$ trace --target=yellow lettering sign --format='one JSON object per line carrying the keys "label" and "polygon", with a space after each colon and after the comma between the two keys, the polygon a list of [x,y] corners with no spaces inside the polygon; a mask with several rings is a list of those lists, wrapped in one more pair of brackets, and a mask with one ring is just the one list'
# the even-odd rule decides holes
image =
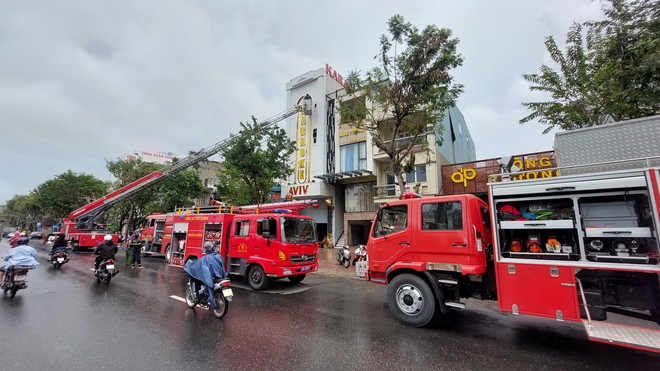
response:
{"label": "yellow lettering sign", "polygon": [[460,169],[460,170],[453,173],[452,172],[451,178],[454,183],[463,183],[464,187],[467,187],[467,181],[470,180],[474,179],[476,176],[476,172],[475,170],[470,168],[466,169]]}

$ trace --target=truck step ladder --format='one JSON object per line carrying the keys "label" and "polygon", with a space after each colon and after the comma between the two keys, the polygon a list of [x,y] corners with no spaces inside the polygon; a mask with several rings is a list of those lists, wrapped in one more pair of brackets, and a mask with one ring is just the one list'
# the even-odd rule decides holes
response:
{"label": "truck step ladder", "polygon": [[450,285],[458,285],[458,281],[454,279],[439,279],[438,282],[443,284]]}
{"label": "truck step ladder", "polygon": [[591,323],[587,320],[582,320],[590,340],[632,347],[660,353],[660,331],[656,330],[642,328],[615,324],[598,321],[592,321]]}
{"label": "truck step ladder", "polygon": [[449,300],[444,303],[446,306],[458,309],[464,309],[466,308],[466,304],[464,302],[456,301],[449,301]]}
{"label": "truck step ladder", "polygon": [[581,281],[576,276],[576,280],[582,300],[587,319],[582,321],[588,336],[590,340],[635,348],[660,353],[660,331],[646,328],[610,323],[599,321],[592,321]]}

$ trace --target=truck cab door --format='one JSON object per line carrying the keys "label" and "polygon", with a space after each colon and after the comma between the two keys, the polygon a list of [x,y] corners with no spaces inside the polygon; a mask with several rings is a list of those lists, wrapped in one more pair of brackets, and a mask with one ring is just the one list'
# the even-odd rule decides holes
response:
{"label": "truck cab door", "polygon": [[441,200],[429,200],[421,203],[421,219],[418,227],[418,240],[416,246],[419,261],[449,264],[470,264],[471,250],[474,240],[472,236],[476,234],[475,227],[470,223],[467,214],[469,212],[466,200],[462,197],[451,198],[446,197]]}
{"label": "truck cab door", "polygon": [[370,244],[368,248],[369,270],[370,268],[372,280],[384,279],[387,268],[397,261],[408,260],[412,260],[411,249],[412,238],[411,231],[411,224],[409,218],[409,204],[388,206],[382,208],[372,228],[372,234]]}
{"label": "truck cab door", "polygon": [[251,254],[249,244],[251,243],[250,238],[251,222],[250,218],[242,218],[238,217],[233,220],[232,225],[231,235],[229,239],[229,248],[228,255],[232,258],[247,259]]}

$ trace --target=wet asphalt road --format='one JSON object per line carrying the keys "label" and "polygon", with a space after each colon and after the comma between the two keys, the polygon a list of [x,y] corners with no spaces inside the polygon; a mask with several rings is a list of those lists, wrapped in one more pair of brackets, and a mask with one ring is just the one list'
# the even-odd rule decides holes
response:
{"label": "wet asphalt road", "polygon": [[[29,273],[29,288],[18,292],[14,299],[0,298],[0,333],[4,337],[0,350],[0,369],[7,370],[253,370],[258,369],[281,370],[466,370],[592,369],[651,370],[660,368],[660,357],[642,352],[589,342],[579,325],[499,314],[492,305],[469,301],[470,309],[454,315],[448,323],[424,329],[406,327],[395,321],[386,305],[385,287],[361,281],[328,276],[320,273],[309,275],[301,285],[292,285],[287,280],[275,282],[267,292],[253,292],[242,282],[232,281],[235,298],[223,320],[215,319],[210,312],[198,308],[191,310],[183,303],[169,296],[184,296],[185,275],[181,269],[167,266],[161,258],[145,258],[146,269],[123,269],[123,252],[117,255],[121,271],[109,285],[96,282],[91,271],[93,256],[89,253],[72,254],[72,260],[58,271],[46,264],[47,254],[36,241],[30,244],[37,248],[41,266]],[[9,248],[5,238],[0,244],[0,256],[4,256]]]}

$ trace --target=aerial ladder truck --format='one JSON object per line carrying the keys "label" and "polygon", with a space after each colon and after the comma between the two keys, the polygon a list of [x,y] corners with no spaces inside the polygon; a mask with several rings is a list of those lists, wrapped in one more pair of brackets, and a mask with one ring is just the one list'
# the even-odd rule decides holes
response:
{"label": "aerial ladder truck", "polygon": [[[170,164],[159,170],[155,171],[71,212],[68,217],[63,219],[61,231],[71,243],[72,249],[93,247],[102,242],[104,237],[108,232],[105,227],[94,222],[95,218],[107,211],[116,204],[150,187],[155,185],[187,168],[216,154],[230,147],[236,139],[233,135],[208,147],[204,148],[177,162]],[[312,99],[308,94],[303,100],[302,104],[288,109],[260,123],[259,128],[268,128],[289,117],[299,113],[310,116],[312,107]],[[119,236],[112,233],[113,241],[118,242]]]}

